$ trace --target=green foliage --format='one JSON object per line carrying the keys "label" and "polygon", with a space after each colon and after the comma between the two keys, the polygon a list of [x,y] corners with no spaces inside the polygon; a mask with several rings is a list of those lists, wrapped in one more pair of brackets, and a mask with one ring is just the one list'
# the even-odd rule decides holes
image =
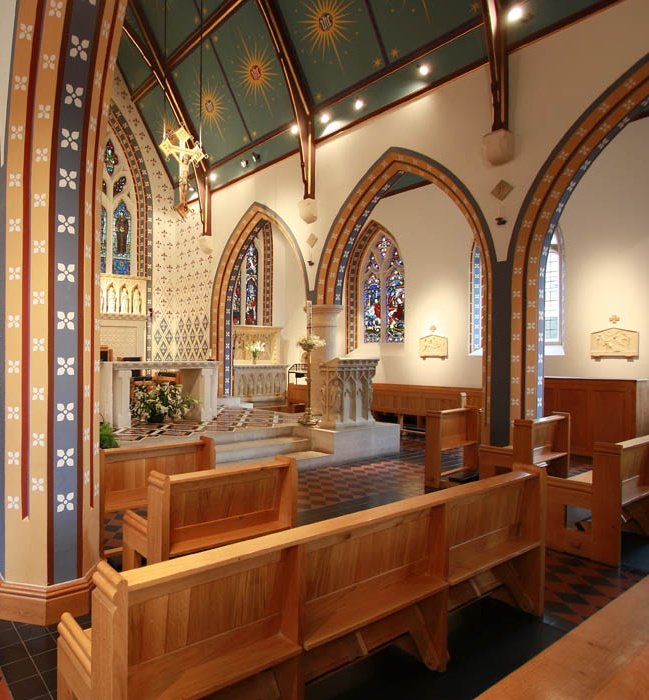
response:
{"label": "green foliage", "polygon": [[173,420],[179,420],[188,413],[190,409],[198,403],[194,398],[182,394],[182,384],[161,383],[149,388],[142,386],[135,386],[134,395],[130,405],[131,414],[141,420],[147,420],[152,416],[169,417]]}
{"label": "green foliage", "polygon": [[119,447],[119,444],[114,434],[112,424],[105,422],[100,422],[100,433],[99,438],[100,448],[105,449]]}

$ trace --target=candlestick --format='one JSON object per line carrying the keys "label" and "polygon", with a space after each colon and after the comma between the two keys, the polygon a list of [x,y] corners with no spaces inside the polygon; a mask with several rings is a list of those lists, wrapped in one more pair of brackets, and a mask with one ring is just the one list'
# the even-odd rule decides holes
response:
{"label": "candlestick", "polygon": [[311,335],[312,331],[312,302],[309,300],[307,300],[306,305],[306,311],[307,335]]}

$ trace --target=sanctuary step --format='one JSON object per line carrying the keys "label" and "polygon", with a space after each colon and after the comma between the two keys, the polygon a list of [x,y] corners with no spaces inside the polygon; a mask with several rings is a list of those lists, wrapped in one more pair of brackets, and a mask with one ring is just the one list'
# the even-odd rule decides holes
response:
{"label": "sanctuary step", "polygon": [[252,438],[225,443],[220,441],[215,445],[217,467],[222,464],[249,459],[255,459],[273,456],[278,454],[291,455],[291,453],[306,451],[310,449],[310,439],[290,435],[262,438]]}

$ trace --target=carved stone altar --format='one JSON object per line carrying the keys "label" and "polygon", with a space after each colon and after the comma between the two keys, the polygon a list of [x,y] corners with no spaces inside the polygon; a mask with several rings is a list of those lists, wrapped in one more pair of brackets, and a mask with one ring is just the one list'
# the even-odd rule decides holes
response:
{"label": "carved stone altar", "polygon": [[372,383],[379,359],[365,359],[335,358],[320,364],[320,374],[322,381],[321,397],[322,403],[322,419],[319,425],[323,428],[336,429],[352,427],[374,423],[374,419],[371,412],[372,396]]}
{"label": "carved stone altar", "polygon": [[139,370],[147,374],[157,371],[171,370],[180,371],[184,392],[194,398],[199,402],[190,415],[200,420],[209,420],[216,414],[218,389],[218,363],[211,361],[183,361],[137,362],[124,361],[120,362],[102,362],[100,371],[101,391],[100,410],[104,420],[111,423],[117,429],[131,426],[131,417],[129,405],[130,384],[133,370]]}
{"label": "carved stone altar", "polygon": [[258,402],[285,402],[288,365],[268,364],[236,364],[234,367],[233,394],[245,401]]}
{"label": "carved stone altar", "polygon": [[272,326],[233,325],[233,358],[234,362],[248,361],[252,362],[252,355],[246,348],[246,346],[257,341],[261,342],[265,344],[265,349],[258,356],[259,361],[266,364],[278,363],[280,358],[280,334],[281,328]]}

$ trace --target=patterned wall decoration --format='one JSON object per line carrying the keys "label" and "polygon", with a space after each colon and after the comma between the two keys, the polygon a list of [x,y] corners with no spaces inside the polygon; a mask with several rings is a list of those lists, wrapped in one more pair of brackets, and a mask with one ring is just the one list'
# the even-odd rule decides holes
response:
{"label": "patterned wall decoration", "polygon": [[512,296],[511,373],[511,395],[510,418],[532,418],[543,413],[543,332],[539,325],[539,282],[547,253],[547,245],[557,225],[562,212],[574,189],[600,153],[631,120],[649,107],[649,56],[646,56],[621,77],[582,114],[553,151],[541,169],[529,191],[516,223],[509,254],[513,261]]}
{"label": "patterned wall decoration", "polygon": [[329,231],[318,268],[316,287],[316,304],[341,304],[345,279],[353,248],[372,211],[381,199],[398,181],[404,173],[410,173],[431,182],[451,198],[468,222],[476,242],[480,247],[484,262],[486,312],[484,316],[483,373],[483,383],[486,404],[484,408],[483,422],[486,427],[490,422],[491,406],[490,402],[491,372],[491,316],[493,287],[492,266],[496,258],[493,242],[484,216],[477,203],[464,184],[450,171],[429,157],[402,148],[391,148],[386,151],[365,174],[343,204]]}
{"label": "patterned wall decoration", "polygon": [[[96,562],[97,544],[89,533],[98,531],[93,502],[97,472],[93,467],[99,453],[95,441],[96,420],[94,344],[94,314],[95,154],[97,140],[106,115],[102,110],[107,81],[111,81],[114,64],[108,57],[116,51],[125,3],[108,0],[99,6],[94,2],[51,1],[42,3],[22,2],[18,4],[9,101],[6,194],[4,289],[5,293],[5,384],[8,403],[4,420],[5,451],[3,480],[5,489],[4,578],[43,586],[77,579]],[[31,543],[26,553],[24,542]]]}

